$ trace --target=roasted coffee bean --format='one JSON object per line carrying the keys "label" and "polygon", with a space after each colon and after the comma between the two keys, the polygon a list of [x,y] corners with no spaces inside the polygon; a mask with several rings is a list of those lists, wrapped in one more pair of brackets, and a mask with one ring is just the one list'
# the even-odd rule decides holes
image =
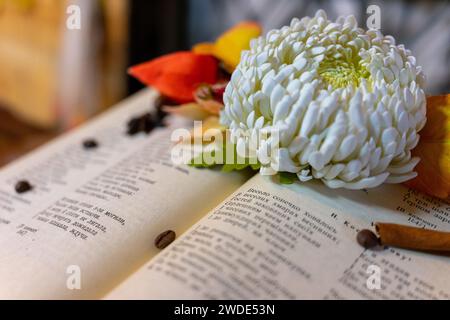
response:
{"label": "roasted coffee bean", "polygon": [[139,118],[132,118],[127,124],[127,134],[129,135],[133,135],[138,133],[139,131],[140,133],[140,122],[141,122]]}
{"label": "roasted coffee bean", "polygon": [[146,114],[143,118],[143,130],[145,133],[149,133],[150,132],[154,129],[155,125],[155,124],[151,115],[152,114]]}
{"label": "roasted coffee bean", "polygon": [[176,236],[176,234],[175,232],[171,230],[166,230],[168,231],[163,232],[156,237],[154,242],[155,246],[159,249],[163,249],[166,247],[175,240]]}
{"label": "roasted coffee bean", "polygon": [[162,125],[164,119],[167,115],[167,113],[161,106],[157,108],[157,113],[156,115],[157,119],[157,123],[159,126]]}
{"label": "roasted coffee bean", "polygon": [[83,142],[83,147],[86,149],[90,149],[97,148],[98,146],[98,142],[96,140],[92,139],[88,139],[84,141]]}
{"label": "roasted coffee bean", "polygon": [[373,248],[381,244],[378,238],[375,233],[370,230],[366,229],[362,229],[364,230],[359,231],[357,235],[357,242],[363,247],[367,249]]}
{"label": "roasted coffee bean", "polygon": [[155,128],[155,125],[152,123],[145,123],[144,129],[143,131],[148,134],[149,133]]}
{"label": "roasted coffee bean", "polygon": [[143,114],[137,117],[134,117],[128,121],[127,126],[127,135],[134,135],[143,132],[149,134],[154,128],[164,126],[163,119],[167,114],[160,106],[156,108],[157,112],[155,114],[151,114],[150,112]]}
{"label": "roasted coffee bean", "polygon": [[24,180],[20,180],[22,181],[18,181],[15,186],[15,191],[18,193],[23,193],[29,191],[33,188],[31,184],[28,181]]}
{"label": "roasted coffee bean", "polygon": [[143,132],[148,133],[152,131],[154,129],[155,125],[152,115],[150,113],[146,113],[138,117],[135,117],[129,120],[127,124],[127,134],[130,135],[134,135],[140,132]]}

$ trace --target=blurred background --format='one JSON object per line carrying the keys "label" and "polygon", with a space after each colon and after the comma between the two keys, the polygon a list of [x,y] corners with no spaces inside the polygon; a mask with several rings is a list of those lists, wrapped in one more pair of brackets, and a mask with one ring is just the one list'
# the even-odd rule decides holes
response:
{"label": "blurred background", "polygon": [[[341,15],[354,14],[361,26],[366,28],[367,6],[375,4],[381,8],[381,31],[394,37],[412,51],[425,71],[428,80],[426,94],[435,94],[450,92],[450,2],[446,0],[433,0],[409,1],[401,0],[381,1],[345,0],[161,0],[0,0],[0,166],[97,114],[125,97],[142,88],[141,84],[126,75],[127,67],[176,50],[188,49],[195,43],[213,40],[226,29],[243,20],[254,20],[261,23],[265,32],[289,23],[292,18],[312,15],[322,7],[332,20]],[[81,29],[71,29],[66,26],[70,5],[76,5],[80,7]]]}

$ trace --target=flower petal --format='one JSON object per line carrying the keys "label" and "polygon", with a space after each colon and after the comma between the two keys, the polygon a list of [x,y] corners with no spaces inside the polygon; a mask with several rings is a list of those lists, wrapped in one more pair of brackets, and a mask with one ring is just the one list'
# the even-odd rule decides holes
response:
{"label": "flower petal", "polygon": [[198,54],[187,51],[182,51],[162,56],[144,63],[134,66],[129,69],[129,74],[136,78],[145,84],[154,87],[164,95],[180,103],[185,103],[194,101],[193,93],[199,84],[206,83],[211,84],[217,82],[217,73],[218,67],[216,59],[209,55]]}

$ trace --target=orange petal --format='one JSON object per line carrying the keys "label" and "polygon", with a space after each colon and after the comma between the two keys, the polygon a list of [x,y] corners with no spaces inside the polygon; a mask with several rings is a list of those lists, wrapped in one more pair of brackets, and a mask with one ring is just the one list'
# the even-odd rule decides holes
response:
{"label": "orange petal", "polygon": [[252,22],[242,22],[227,31],[219,37],[215,43],[214,50],[214,55],[223,62],[228,71],[233,71],[239,63],[242,51],[249,49],[250,40],[261,35],[262,29],[258,23]]}
{"label": "orange petal", "polygon": [[412,155],[422,158],[415,169],[418,173],[418,177],[406,183],[407,186],[424,192],[430,195],[442,198],[448,198],[450,195],[450,94],[446,95],[427,97],[427,122],[420,134],[421,137],[418,146],[412,151]]}
{"label": "orange petal", "polygon": [[162,56],[147,62],[134,66],[129,69],[130,74],[145,84],[154,87],[164,95],[179,103],[184,103],[194,101],[193,93],[198,85],[202,83],[207,83],[211,84],[217,82],[217,73],[218,67],[216,59],[209,55],[198,54],[188,51],[183,51]]}

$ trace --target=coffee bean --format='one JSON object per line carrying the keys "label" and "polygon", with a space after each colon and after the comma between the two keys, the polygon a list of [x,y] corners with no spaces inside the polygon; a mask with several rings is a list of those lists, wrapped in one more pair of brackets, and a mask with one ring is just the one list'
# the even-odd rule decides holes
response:
{"label": "coffee bean", "polygon": [[83,147],[86,149],[90,149],[97,148],[98,146],[98,142],[96,140],[92,139],[88,139],[84,141],[83,142]]}
{"label": "coffee bean", "polygon": [[150,114],[146,114],[143,118],[143,123],[144,129],[142,130],[146,133],[147,133],[151,132],[154,129],[155,125],[155,124],[153,120],[151,115]]}
{"label": "coffee bean", "polygon": [[163,125],[163,121],[166,116],[167,116],[167,112],[161,106],[157,108],[157,112],[156,116],[157,120],[157,124],[158,126],[162,126]]}
{"label": "coffee bean", "polygon": [[[130,119],[127,124],[127,135],[134,135],[143,132],[147,134],[151,132],[155,127],[163,126],[162,120],[167,113],[158,108],[155,116],[148,112],[137,117]],[[156,119],[154,118],[156,115]]]}
{"label": "coffee bean", "polygon": [[33,188],[31,184],[28,181],[24,180],[20,180],[22,181],[18,181],[15,186],[15,191],[18,193],[23,193],[29,191]]}
{"label": "coffee bean", "polygon": [[166,247],[175,240],[176,236],[176,234],[175,232],[171,230],[166,230],[168,231],[163,232],[156,237],[154,242],[155,246],[159,249],[163,249]]}
{"label": "coffee bean", "polygon": [[127,134],[130,135],[134,135],[140,132],[142,132],[149,133],[154,127],[154,125],[152,117],[150,113],[146,113],[138,117],[132,118],[127,124]]}
{"label": "coffee bean", "polygon": [[130,135],[134,135],[140,132],[140,119],[138,118],[132,118],[127,124],[127,134]]}
{"label": "coffee bean", "polygon": [[380,243],[378,238],[375,233],[370,230],[366,229],[362,229],[364,230],[359,231],[357,235],[357,242],[363,247],[367,249],[373,248],[379,245],[380,245]]}

